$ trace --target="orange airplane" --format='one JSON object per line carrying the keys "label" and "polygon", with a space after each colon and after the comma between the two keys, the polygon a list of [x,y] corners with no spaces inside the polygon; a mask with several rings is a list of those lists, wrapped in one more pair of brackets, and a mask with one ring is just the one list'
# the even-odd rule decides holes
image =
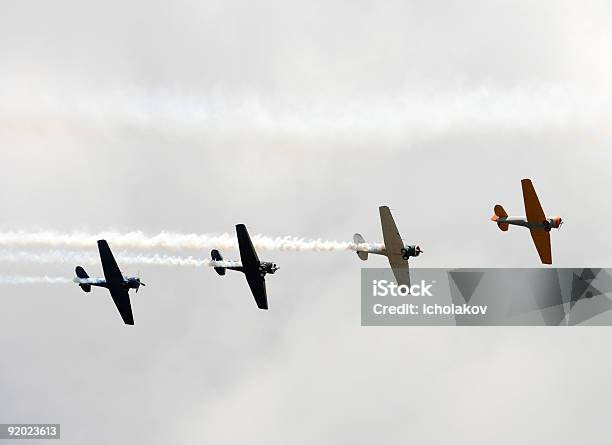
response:
{"label": "orange airplane", "polygon": [[521,180],[525,209],[526,213],[526,217],[519,217],[509,216],[502,206],[498,204],[494,206],[494,214],[491,218],[492,221],[496,222],[501,231],[507,231],[510,225],[515,225],[529,228],[534,243],[543,264],[552,264],[552,259],[550,235],[551,228],[555,228],[559,229],[563,222],[561,217],[557,216],[552,218],[547,218],[542,208],[530,178]]}

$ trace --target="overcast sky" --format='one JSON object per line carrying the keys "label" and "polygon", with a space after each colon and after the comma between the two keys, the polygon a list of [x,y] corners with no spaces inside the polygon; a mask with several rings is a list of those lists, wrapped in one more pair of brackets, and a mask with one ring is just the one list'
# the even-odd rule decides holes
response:
{"label": "overcast sky", "polygon": [[[496,202],[515,215],[523,212],[520,178],[532,178],[546,212],[564,217],[563,230],[552,234],[555,265],[612,267],[609,231],[611,178],[612,10],[607,1],[437,1],[244,1],[106,2],[0,0],[0,230],[130,230],[223,233],[244,222],[253,233],[349,241],[356,230],[369,241],[382,242],[377,206],[390,205],[405,241],[420,244],[425,253],[412,262],[417,267],[534,267],[540,264],[527,232],[516,227],[503,234],[488,219]],[[270,312],[257,311],[243,276],[230,272],[223,278],[206,268],[123,267],[124,273],[140,274],[148,286],[132,298],[136,327],[123,326],[109,296],[99,288],[86,295],[73,285],[0,286],[0,422],[61,422],[64,444],[359,443],[609,443],[612,332],[605,328],[360,328],[359,268],[387,264],[380,256],[363,263],[352,253],[264,252],[260,259],[276,261],[282,269],[268,279]],[[3,274],[73,276],[73,266],[0,265]],[[86,268],[93,275],[102,274],[98,266]]]}

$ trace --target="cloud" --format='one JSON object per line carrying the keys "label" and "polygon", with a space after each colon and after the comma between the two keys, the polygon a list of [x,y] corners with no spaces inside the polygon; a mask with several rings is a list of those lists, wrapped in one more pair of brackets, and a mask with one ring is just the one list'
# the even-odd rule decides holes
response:
{"label": "cloud", "polygon": [[[488,219],[494,203],[502,203],[509,212],[521,213],[520,178],[531,176],[546,211],[563,215],[566,225],[553,239],[556,266],[606,266],[612,246],[604,225],[612,216],[609,200],[610,176],[609,84],[612,43],[608,2],[475,1],[467,3],[341,1],[283,2],[269,0],[255,4],[241,1],[176,2],[171,6],[141,2],[8,2],[0,18],[0,144],[0,192],[3,227],[35,234],[54,227],[60,233],[141,232],[155,235],[168,227],[178,234],[228,233],[236,223],[247,223],[254,233],[289,234],[300,239],[349,239],[356,230],[373,242],[382,239],[376,207],[389,204],[406,242],[421,244],[425,253],[416,260],[421,267],[514,266],[536,265],[537,257],[526,231],[500,232]],[[236,273],[222,277],[197,268],[142,266],[148,287],[132,298],[136,326],[124,327],[107,292],[82,293],[76,286],[3,286],[0,320],[0,346],[7,358],[0,366],[0,418],[10,421],[61,421],[64,443],[340,442],[513,443],[529,438],[557,443],[596,442],[605,436],[611,397],[608,388],[610,336],[607,330],[476,329],[366,329],[359,326],[359,269],[364,265],[385,266],[384,257],[361,263],[352,252],[330,255],[273,250],[261,258],[279,263],[281,270],[267,281],[271,311],[257,311],[244,279]],[[71,276],[73,263],[2,263],[3,276]]]}
{"label": "cloud", "polygon": [[[295,143],[310,144],[331,140],[348,150],[352,142],[376,140],[383,134],[393,148],[469,134],[528,134],[535,131],[540,133],[597,132],[605,128],[611,119],[607,105],[610,96],[600,89],[568,84],[542,84],[507,88],[481,86],[469,89],[426,91],[413,90],[399,91],[392,96],[368,93],[344,99],[317,95],[273,96],[255,92],[233,93],[221,90],[208,94],[141,88],[77,91],[72,88],[43,95],[27,91],[17,93],[20,100],[0,103],[0,116],[6,131],[22,133],[61,134],[74,131],[93,138],[120,129],[171,140],[235,140],[237,136],[272,141],[293,141],[285,148],[290,150]],[[379,151],[385,146],[371,145],[366,149]],[[7,91],[7,96],[16,95],[15,91]]]}

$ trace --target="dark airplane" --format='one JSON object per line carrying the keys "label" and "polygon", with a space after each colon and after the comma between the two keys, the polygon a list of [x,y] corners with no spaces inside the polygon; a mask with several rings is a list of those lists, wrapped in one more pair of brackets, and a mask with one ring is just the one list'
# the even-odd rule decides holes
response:
{"label": "dark airplane", "polygon": [[212,260],[211,264],[219,275],[225,275],[226,269],[239,271],[244,273],[257,305],[261,309],[268,309],[267,295],[265,281],[265,275],[269,273],[274,274],[279,268],[275,263],[267,262],[260,262],[245,225],[237,224],[236,230],[238,241],[241,261],[225,261],[218,250],[212,250],[211,253]]}
{"label": "dark airplane", "polygon": [[140,286],[145,286],[138,277],[129,277],[122,275],[120,270],[106,241],[100,240],[97,242],[105,278],[90,278],[81,265],[76,267],[75,271],[77,276],[73,281],[79,285],[84,292],[91,292],[91,286],[103,287],[109,290],[116,306],[125,324],[133,326],[134,322],[129,295],[129,289],[136,289],[137,293]]}

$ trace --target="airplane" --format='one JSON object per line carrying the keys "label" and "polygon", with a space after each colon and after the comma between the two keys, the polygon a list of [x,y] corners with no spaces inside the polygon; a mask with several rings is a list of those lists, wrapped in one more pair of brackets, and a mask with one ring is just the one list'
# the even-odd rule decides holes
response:
{"label": "airplane", "polygon": [[219,251],[215,249],[211,251],[211,255],[212,259],[211,264],[219,275],[225,275],[226,270],[236,270],[244,273],[256,303],[259,309],[268,310],[268,305],[265,278],[265,274],[274,274],[279,268],[275,263],[269,262],[260,262],[245,225],[240,223],[236,227],[241,261],[225,261]]}
{"label": "airplane", "polygon": [[355,233],[353,237],[356,252],[359,258],[364,261],[368,259],[368,254],[386,255],[392,269],[398,285],[405,285],[410,286],[410,282],[409,265],[408,261],[410,257],[417,257],[423,252],[419,245],[405,245],[400,235],[388,206],[380,206],[379,210],[382,228],[384,244],[375,243],[371,244],[367,243],[361,234]]}
{"label": "airplane", "polygon": [[77,276],[73,281],[79,285],[84,292],[90,292],[92,286],[102,287],[108,289],[117,308],[125,324],[130,325],[134,325],[134,321],[129,296],[129,289],[136,289],[137,293],[140,287],[146,284],[141,282],[139,277],[129,277],[122,275],[106,240],[97,241],[104,274],[104,278],[90,278],[82,266],[77,266],[75,270]]}
{"label": "airplane", "polygon": [[559,229],[563,223],[562,217],[558,216],[547,218],[542,208],[531,180],[522,178],[521,182],[526,216],[509,216],[503,207],[497,203],[494,208],[494,214],[491,218],[492,221],[496,222],[501,231],[507,231],[510,225],[515,225],[529,228],[534,243],[539,255],[540,259],[543,264],[552,264],[552,256],[551,249],[550,232],[552,228]]}

